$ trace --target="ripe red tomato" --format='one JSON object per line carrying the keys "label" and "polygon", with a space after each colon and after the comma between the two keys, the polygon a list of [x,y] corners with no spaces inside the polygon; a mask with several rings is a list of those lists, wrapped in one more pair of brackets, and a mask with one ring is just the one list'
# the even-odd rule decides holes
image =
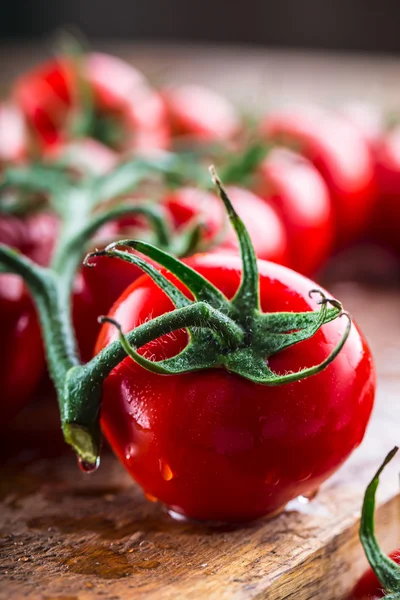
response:
{"label": "ripe red tomato", "polygon": [[391,131],[384,137],[376,150],[376,168],[377,196],[373,216],[371,220],[371,235],[380,242],[396,252],[400,252],[400,242],[398,230],[398,225],[400,217],[400,125]]}
{"label": "ripe red tomato", "polygon": [[300,273],[308,275],[313,273],[324,264],[329,255],[333,245],[334,235],[334,226],[331,201],[328,189],[322,177],[311,163],[298,154],[282,148],[277,148],[272,150],[261,164],[259,170],[259,181],[257,190],[260,195],[271,202],[279,211],[287,230],[290,259],[290,266]]}
{"label": "ripe red tomato", "polygon": [[70,59],[63,57],[47,62],[21,77],[16,85],[14,94],[16,101],[21,108],[37,138],[37,142],[44,148],[70,139],[71,135],[68,130],[80,104],[80,94],[82,85],[88,85],[94,107],[94,118],[86,134],[119,150],[131,149],[142,150],[166,147],[169,137],[164,105],[160,97],[149,85],[143,75],[123,60],[105,54],[91,53],[84,57],[82,72],[79,76]]}
{"label": "ripe red tomato", "polygon": [[0,371],[1,383],[0,406],[0,424],[4,424],[12,418],[27,404],[36,388],[44,372],[45,362],[41,339],[41,334],[33,304],[21,278],[15,275],[3,274],[0,277]]}
{"label": "ripe red tomato", "polygon": [[[349,600],[378,600],[386,596],[381,584],[372,569],[368,569],[360,579],[352,591],[349,597]],[[398,550],[390,554],[390,558],[400,565],[400,551]]]}
{"label": "ripe red tomato", "polygon": [[369,220],[375,196],[374,183],[374,167],[371,155],[365,139],[353,124],[338,115],[314,108],[297,107],[271,113],[264,121],[261,129],[267,138],[277,140],[293,146],[311,160],[324,177],[332,197],[337,227],[336,233],[339,246],[351,242],[362,234]]}
{"label": "ripe red tomato", "polygon": [[241,126],[238,114],[233,106],[223,97],[211,90],[197,85],[182,85],[177,87],[164,90],[163,95],[173,136],[187,138],[197,141],[214,142],[231,140],[240,130]]}
{"label": "ripe red tomato", "polygon": [[[338,468],[362,440],[373,404],[375,381],[373,361],[367,343],[355,325],[342,351],[326,370],[315,376],[295,383],[274,387],[257,385],[241,377],[219,368],[176,376],[159,375],[148,372],[126,357],[104,382],[101,420],[104,433],[123,464],[149,495],[159,499],[174,511],[193,518],[206,520],[245,521],[278,511],[292,498],[315,489]],[[259,261],[261,306],[264,311],[308,311],[312,305],[308,292],[315,287],[314,283],[293,271],[272,263]],[[127,331],[149,319],[171,310],[172,306],[165,294],[145,275],[125,291],[110,313]],[[345,324],[340,318],[324,326],[313,338],[269,358],[269,365],[277,372],[287,372],[320,362],[341,337]],[[188,263],[231,298],[238,288],[242,262],[235,256],[203,254],[187,259]],[[187,333],[180,331],[151,343],[140,350],[148,358],[157,360],[175,355],[186,345]],[[97,352],[118,337],[115,327],[105,324],[96,343]]]}
{"label": "ripe red tomato", "polygon": [[[222,204],[214,194],[194,188],[186,187],[171,193],[164,198],[163,203],[168,209],[177,228],[187,224],[194,218],[200,218],[204,223],[204,243],[220,237],[218,244],[212,252],[239,252],[237,237],[231,225],[228,221]],[[243,221],[250,235],[258,258],[288,265],[287,235],[282,221],[274,208],[253,193],[241,188],[233,186],[228,186],[227,191],[234,207]]]}

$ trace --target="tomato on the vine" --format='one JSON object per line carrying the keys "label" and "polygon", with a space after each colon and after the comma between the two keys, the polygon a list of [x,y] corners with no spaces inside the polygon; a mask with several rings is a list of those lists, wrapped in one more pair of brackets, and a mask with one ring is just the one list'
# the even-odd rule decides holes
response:
{"label": "tomato on the vine", "polygon": [[[13,417],[31,400],[41,378],[45,371],[45,361],[40,329],[34,305],[22,278],[13,274],[0,274],[0,325],[1,353],[0,360],[1,394],[0,423],[6,422]],[[29,215],[21,219],[11,215],[0,215],[0,242],[15,248],[41,266],[47,266],[50,261],[59,224],[57,219],[53,214],[44,212]]]}
{"label": "tomato on the vine", "polygon": [[335,232],[330,195],[324,180],[312,164],[300,155],[282,148],[274,148],[259,166],[257,189],[258,193],[278,209],[287,230],[290,259],[290,266],[300,273],[308,275],[313,273],[322,266],[332,250]]}
{"label": "tomato on the vine", "polygon": [[142,74],[121,59],[101,53],[91,53],[82,57],[78,62],[68,57],[61,57],[47,62],[22,76],[16,84],[14,92],[14,97],[27,119],[39,145],[44,148],[67,141],[81,134],[79,120],[84,121],[84,136],[92,137],[117,150],[146,150],[165,147],[168,143],[169,135],[164,105],[158,93],[152,89]]}
{"label": "tomato on the vine", "polygon": [[[114,369],[104,383],[101,419],[103,431],[120,460],[148,495],[161,500],[172,510],[188,517],[206,520],[243,521],[278,512],[290,499],[315,489],[338,468],[362,440],[373,404],[375,381],[373,362],[367,343],[354,325],[341,352],[323,372],[294,383],[272,386],[256,384],[223,368],[216,368],[166,376],[150,372],[127,358]],[[308,294],[314,285],[310,280],[280,265],[259,261],[261,307],[263,311],[308,311],[313,306]],[[148,276],[143,276],[123,293],[110,313],[126,332],[150,319],[172,310],[172,302]],[[345,323],[340,319],[326,324],[310,339],[270,357],[268,364],[275,372],[283,373],[321,362],[340,339]],[[238,289],[242,268],[240,259],[232,255],[203,254],[185,261],[231,299]],[[152,361],[174,356],[184,348],[188,338],[183,329],[143,346],[139,352]],[[113,325],[104,324],[96,345],[96,353],[119,337]],[[184,286],[168,275],[183,290]]]}
{"label": "tomato on the vine", "polygon": [[262,132],[269,139],[278,141],[293,147],[312,161],[324,178],[331,194],[337,226],[336,233],[339,245],[350,243],[363,234],[370,217],[375,196],[374,166],[371,154],[365,138],[350,121],[336,114],[312,107],[295,107],[273,112],[266,117],[262,125]]}
{"label": "tomato on the vine", "polygon": [[[232,226],[228,221],[223,206],[215,194],[195,188],[185,187],[172,192],[166,195],[162,202],[167,208],[172,217],[174,225],[178,229],[196,219],[204,224],[203,230],[204,246],[211,252],[233,252],[237,254],[239,250],[237,238]],[[252,240],[257,257],[266,260],[287,265],[289,260],[287,247],[288,241],[283,223],[275,208],[252,192],[236,186],[228,186],[227,190],[233,205],[246,226]],[[206,247],[210,244],[210,248]]]}

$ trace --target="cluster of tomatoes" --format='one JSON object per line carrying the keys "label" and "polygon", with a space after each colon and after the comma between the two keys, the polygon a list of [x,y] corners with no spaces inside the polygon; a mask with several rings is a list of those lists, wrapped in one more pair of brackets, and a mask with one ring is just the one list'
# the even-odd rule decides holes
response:
{"label": "cluster of tomatoes", "polygon": [[[157,90],[131,65],[105,54],[92,53],[78,59],[66,56],[50,61],[19,77],[9,99],[0,106],[0,166],[61,162],[80,175],[107,173],[124,157],[134,154],[150,155],[185,147],[205,159],[233,158],[224,178],[233,205],[248,230],[258,258],[289,267],[298,273],[267,263],[260,263],[261,308],[265,311],[304,311],[313,307],[308,295],[312,283],[301,275],[314,275],[335,251],[369,237],[396,253],[400,248],[397,225],[400,214],[400,128],[386,132],[379,113],[359,108],[336,112],[301,106],[272,112],[249,132],[235,107],[212,91],[193,85]],[[117,455],[149,494],[163,499],[170,507],[190,516],[235,519],[252,518],[278,509],[290,498],[318,485],[335,470],[361,441],[371,411],[374,392],[374,371],[370,353],[362,334],[354,327],[342,353],[322,374],[297,383],[266,390],[221,369],[162,378],[124,360],[104,385],[103,428]],[[149,278],[138,278],[142,271],[135,265],[96,257],[96,269],[82,269],[76,276],[73,293],[73,317],[82,359],[86,361],[118,335],[109,324],[99,333],[98,316],[110,312],[127,329],[172,309],[169,301]],[[31,399],[46,369],[40,329],[31,298],[18,275],[2,274],[0,278],[0,374],[2,386],[1,422],[9,420]],[[240,262],[233,255],[238,254],[238,243],[232,226],[227,222],[222,204],[212,191],[184,184],[157,190],[158,205],[171,229],[177,235],[192,223],[201,223],[199,247],[208,251],[187,260],[190,265],[231,298],[236,293],[240,278]],[[40,265],[48,266],[59,230],[58,218],[45,207],[22,215],[0,214],[0,243],[11,245]],[[270,360],[276,371],[283,372],[320,362],[340,335],[341,325],[335,320],[298,348],[293,346]],[[146,239],[148,223],[124,218],[102,230],[103,239],[120,239],[132,225]],[[171,356],[184,347],[186,336],[178,334],[165,345],[151,347],[155,358]],[[252,396],[255,410],[243,411]],[[251,160],[251,147],[258,149],[257,160]],[[188,471],[188,454],[181,448],[186,445],[192,461]],[[271,458],[264,474],[266,455]],[[206,498],[207,485],[214,494]]]}

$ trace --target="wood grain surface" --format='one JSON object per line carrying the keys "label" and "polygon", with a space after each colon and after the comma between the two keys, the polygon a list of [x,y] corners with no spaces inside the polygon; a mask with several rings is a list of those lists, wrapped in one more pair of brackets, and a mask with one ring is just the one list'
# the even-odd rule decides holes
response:
{"label": "wood grain surface", "polygon": [[[157,503],[148,502],[114,458],[106,451],[99,471],[90,477],[81,474],[71,453],[58,453],[59,438],[45,412],[35,419],[35,407],[1,439],[0,500],[0,600],[131,600],[248,600],[255,599],[338,600],[344,597],[367,564],[356,535],[364,486],[387,451],[400,440],[400,288],[369,288],[352,282],[335,283],[333,290],[360,323],[369,340],[376,359],[379,383],[375,412],[363,445],[309,504],[303,499],[293,501],[280,516],[239,527],[206,527],[199,524],[173,521]],[[210,48],[165,48],[120,45],[116,50],[122,55],[131,57],[157,81],[194,81],[207,84],[258,110],[286,99],[316,99],[330,104],[356,97],[393,107],[400,95],[399,63],[392,58],[348,57]],[[386,470],[378,495],[377,532],[386,551],[395,547],[400,539],[400,506],[398,492],[399,460]],[[1,81],[5,89],[18,72],[44,55],[40,49],[7,45],[0,49]],[[46,435],[51,441],[52,458],[40,451]],[[337,266],[337,279],[341,279],[340,267],[349,280],[347,259]]]}

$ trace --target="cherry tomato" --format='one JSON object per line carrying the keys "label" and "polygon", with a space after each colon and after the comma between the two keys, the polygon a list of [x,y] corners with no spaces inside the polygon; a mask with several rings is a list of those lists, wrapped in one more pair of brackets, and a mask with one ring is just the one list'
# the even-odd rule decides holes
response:
{"label": "cherry tomato", "polygon": [[123,60],[105,54],[91,53],[84,57],[81,73],[68,58],[63,57],[47,62],[20,78],[15,87],[15,98],[29,122],[32,130],[36,133],[37,141],[43,148],[71,139],[73,132],[69,131],[80,104],[80,94],[86,93],[93,104],[94,117],[86,134],[118,150],[135,149],[140,151],[163,147],[168,144],[169,135],[163,102],[157,93],[151,89],[144,76]]}
{"label": "cherry tomato", "polygon": [[400,243],[398,231],[398,225],[400,217],[400,125],[388,133],[382,140],[376,151],[376,168],[377,196],[373,216],[371,220],[371,235],[381,243],[396,252],[400,252]]}
{"label": "cherry tomato", "polygon": [[[205,245],[212,240],[217,241],[216,252],[221,252],[231,251],[235,253],[239,252],[236,234],[228,221],[222,204],[214,194],[194,188],[186,187],[171,193],[164,198],[163,203],[168,209],[177,228],[187,224],[195,218],[200,219],[204,224],[204,239]],[[235,186],[228,186],[227,191],[234,206],[244,223],[251,237],[256,253],[259,258],[283,264],[288,264],[287,238],[284,226],[275,209],[269,204],[251,192]]]}
{"label": "cherry tomato", "polygon": [[1,392],[0,397],[0,424],[4,424],[12,418],[27,404],[38,385],[45,368],[45,361],[42,347],[41,334],[34,307],[21,278],[11,274],[1,274],[0,279],[0,336],[1,340],[0,361]]}
{"label": "cherry tomato", "polygon": [[[119,459],[148,495],[159,499],[174,511],[191,518],[206,520],[245,521],[277,512],[292,498],[315,489],[340,466],[362,440],[373,404],[375,381],[373,362],[367,343],[355,325],[342,351],[326,370],[317,375],[295,383],[274,387],[258,385],[219,368],[176,376],[159,375],[148,372],[127,358],[114,369],[104,383],[101,421],[104,432]],[[259,260],[261,305],[264,311],[308,311],[313,304],[307,293],[316,285],[293,270]],[[172,310],[172,304],[148,276],[143,276],[124,292],[109,313],[128,331],[146,320]],[[319,363],[339,340],[345,326],[341,318],[326,325],[311,339],[269,358],[270,367],[280,373]],[[230,298],[235,294],[240,281],[241,261],[235,256],[203,254],[186,261]],[[140,350],[148,358],[157,360],[175,355],[186,345],[187,333],[179,331],[151,343]],[[97,353],[119,335],[113,326],[104,324],[96,345]]]}
{"label": "cherry tomato", "polygon": [[[349,597],[349,600],[377,600],[386,596],[386,594],[382,588],[382,586],[372,569],[368,569],[360,579],[352,591]],[[400,551],[398,550],[389,555],[398,564],[400,564]]]}
{"label": "cherry tomato", "polygon": [[190,138],[197,141],[209,142],[230,141],[239,131],[241,126],[239,117],[233,106],[224,98],[212,90],[196,85],[183,85],[163,91],[163,95],[172,131],[174,137]]}
{"label": "cherry tomato", "polygon": [[270,139],[275,139],[293,146],[311,160],[324,177],[332,197],[337,226],[336,233],[339,246],[352,242],[362,234],[369,220],[375,196],[374,183],[374,167],[371,155],[365,139],[353,124],[338,115],[314,108],[298,107],[275,112],[267,117],[262,126],[263,133]]}
{"label": "cherry tomato", "polygon": [[270,201],[279,211],[287,230],[290,259],[290,265],[297,271],[304,274],[311,274],[321,267],[330,254],[334,238],[334,225],[330,195],[324,180],[311,163],[296,153],[277,147],[270,152],[259,168],[259,186],[257,190],[261,196]]}

